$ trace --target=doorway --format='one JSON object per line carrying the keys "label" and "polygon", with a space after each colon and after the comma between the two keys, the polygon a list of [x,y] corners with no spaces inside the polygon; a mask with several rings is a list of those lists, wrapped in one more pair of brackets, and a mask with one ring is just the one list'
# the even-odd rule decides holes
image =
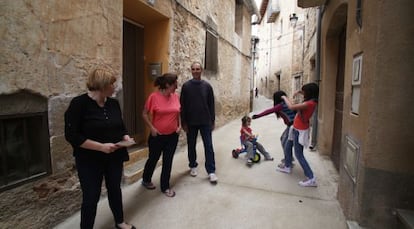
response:
{"label": "doorway", "polygon": [[342,135],[343,106],[344,98],[344,70],[345,66],[346,32],[346,27],[344,26],[341,31],[338,37],[339,42],[338,43],[338,66],[336,79],[335,102],[334,106],[335,106],[334,116],[333,141],[331,158],[337,170],[339,170]]}
{"label": "doorway", "polygon": [[123,116],[125,124],[130,136],[134,138],[138,145],[143,145],[145,138],[144,134],[145,132],[145,125],[141,115],[145,100],[144,64],[144,27],[140,25],[124,19],[123,24],[123,99]]}

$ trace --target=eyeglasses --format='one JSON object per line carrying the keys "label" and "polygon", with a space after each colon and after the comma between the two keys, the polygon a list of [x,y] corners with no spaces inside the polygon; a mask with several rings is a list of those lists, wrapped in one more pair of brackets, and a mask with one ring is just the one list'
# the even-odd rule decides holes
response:
{"label": "eyeglasses", "polygon": [[197,71],[202,69],[198,68],[193,68],[190,70],[196,71],[197,69]]}

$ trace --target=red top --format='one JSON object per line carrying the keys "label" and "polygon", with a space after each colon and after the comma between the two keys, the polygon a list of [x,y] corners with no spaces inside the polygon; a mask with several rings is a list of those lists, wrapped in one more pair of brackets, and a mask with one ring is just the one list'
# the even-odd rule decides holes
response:
{"label": "red top", "polygon": [[247,133],[252,134],[252,129],[249,127],[245,127],[243,125],[240,131],[241,135],[241,141],[243,142],[249,140],[250,136],[246,135],[244,131],[249,132]]}
{"label": "red top", "polygon": [[151,93],[146,102],[145,107],[152,115],[152,124],[161,134],[166,135],[174,133],[177,129],[179,124],[180,102],[177,94],[173,93],[168,96],[164,95],[158,91]]}
{"label": "red top", "polygon": [[296,129],[301,130],[305,130],[309,128],[309,121],[312,115],[317,104],[317,102],[313,100],[308,100],[308,101],[303,102],[307,104],[307,108],[303,110],[298,111],[294,119],[293,127]]}

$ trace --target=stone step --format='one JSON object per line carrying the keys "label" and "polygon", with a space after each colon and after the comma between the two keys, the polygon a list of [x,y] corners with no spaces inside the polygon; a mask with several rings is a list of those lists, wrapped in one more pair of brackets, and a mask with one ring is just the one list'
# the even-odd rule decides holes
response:
{"label": "stone step", "polygon": [[129,154],[129,161],[128,161],[124,163],[124,167],[128,166],[135,163],[143,158],[147,158],[148,156],[148,148],[146,147],[142,147],[140,148],[136,148],[130,149],[128,150]]}
{"label": "stone step", "polygon": [[359,225],[358,222],[354,221],[346,221],[348,228],[349,229],[365,229]]}
{"label": "stone step", "polygon": [[399,226],[398,228],[410,229],[414,229],[414,212],[413,210],[403,209],[398,209],[396,210],[399,221]]}
{"label": "stone step", "polygon": [[141,148],[130,150],[129,149],[129,154],[130,160],[124,163],[124,168],[123,183],[126,184],[130,184],[134,183],[140,179],[142,178],[142,174],[144,169],[145,163],[148,157],[148,149],[146,146],[145,148]]}

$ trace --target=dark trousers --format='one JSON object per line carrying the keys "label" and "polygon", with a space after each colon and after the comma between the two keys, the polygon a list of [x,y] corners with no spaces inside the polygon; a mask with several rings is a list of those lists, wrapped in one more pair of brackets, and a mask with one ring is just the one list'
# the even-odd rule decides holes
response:
{"label": "dark trousers", "polygon": [[170,188],[169,182],[170,180],[173,158],[177,146],[179,134],[174,133],[169,135],[159,135],[155,136],[149,135],[148,141],[149,155],[144,168],[143,177],[143,182],[150,183],[157,163],[162,153],[162,168],[160,181],[161,191],[163,192]]}
{"label": "dark trousers", "polygon": [[203,141],[205,157],[205,168],[208,174],[215,173],[215,162],[213,146],[212,141],[212,130],[210,125],[193,125],[189,126],[188,125],[187,140],[188,150],[189,168],[193,168],[198,166],[197,160],[196,147],[196,143],[199,130]]}
{"label": "dark trousers", "polygon": [[92,229],[94,224],[97,209],[97,205],[100,198],[103,177],[105,177],[105,183],[107,190],[108,200],[109,204],[116,224],[124,222],[123,213],[122,194],[120,185],[122,176],[123,166],[123,161],[119,159],[118,160],[114,160],[109,157],[104,157],[91,160],[92,159],[84,160],[86,159],[76,157],[76,165],[81,186],[83,199],[81,209],[81,222],[80,227],[83,229]]}

